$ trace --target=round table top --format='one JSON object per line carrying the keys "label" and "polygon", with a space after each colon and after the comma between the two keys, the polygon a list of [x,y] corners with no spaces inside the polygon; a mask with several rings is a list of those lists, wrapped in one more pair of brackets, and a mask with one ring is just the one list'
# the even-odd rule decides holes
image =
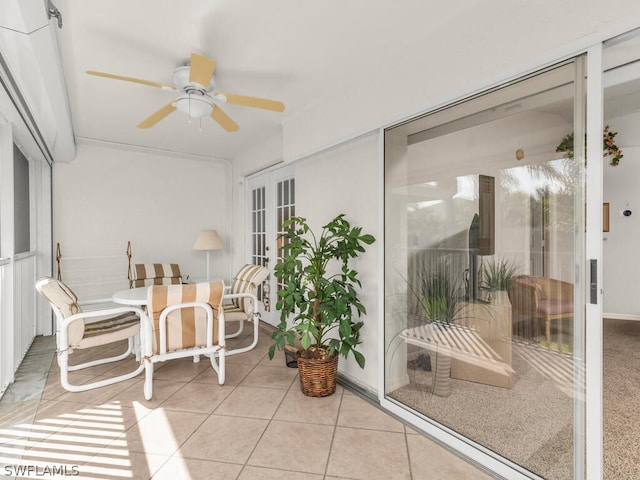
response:
{"label": "round table top", "polygon": [[145,306],[147,303],[147,294],[149,287],[147,286],[129,289],[125,289],[114,293],[111,300],[115,303],[131,306]]}

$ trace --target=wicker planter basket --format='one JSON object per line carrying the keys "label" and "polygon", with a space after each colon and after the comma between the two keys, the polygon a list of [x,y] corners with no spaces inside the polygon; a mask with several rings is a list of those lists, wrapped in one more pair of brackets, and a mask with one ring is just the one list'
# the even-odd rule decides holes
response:
{"label": "wicker planter basket", "polygon": [[338,355],[336,351],[331,357],[318,359],[308,358],[302,358],[298,352],[297,360],[301,389],[304,395],[312,397],[323,397],[331,395],[335,393],[338,362]]}

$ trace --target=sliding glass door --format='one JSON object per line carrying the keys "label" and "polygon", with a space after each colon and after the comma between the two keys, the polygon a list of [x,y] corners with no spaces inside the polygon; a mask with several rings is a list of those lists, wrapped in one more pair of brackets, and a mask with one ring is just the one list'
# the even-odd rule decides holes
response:
{"label": "sliding glass door", "polygon": [[579,57],[385,131],[385,314],[384,337],[385,367],[385,399],[419,419],[434,432],[466,442],[525,476],[532,474],[551,479],[582,478],[584,469],[585,375],[585,253],[586,211],[584,142],[585,136],[585,58]]}

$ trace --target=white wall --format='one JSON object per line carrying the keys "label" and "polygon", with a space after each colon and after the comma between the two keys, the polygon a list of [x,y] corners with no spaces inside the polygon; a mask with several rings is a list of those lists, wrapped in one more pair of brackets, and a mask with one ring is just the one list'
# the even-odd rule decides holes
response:
{"label": "white wall", "polygon": [[[127,240],[132,242],[133,263],[154,262],[178,263],[183,274],[195,278],[204,278],[206,274],[206,252],[192,250],[192,246],[200,229],[216,229],[227,247],[223,252],[212,252],[211,271],[214,277],[229,279],[229,249],[231,245],[229,167],[222,162],[191,157],[170,156],[149,151],[137,151],[90,144],[79,144],[77,158],[68,164],[55,163],[53,175],[54,241],[62,243],[63,267],[66,258],[80,255],[121,255],[125,266],[121,273],[121,285],[127,286],[126,255]],[[100,281],[99,271],[92,281]],[[105,276],[110,274],[105,267]]]}
{"label": "white wall", "polygon": [[362,331],[360,350],[366,358],[366,365],[363,371],[350,355],[347,361],[341,356],[339,363],[339,371],[347,377],[373,391],[377,391],[379,362],[383,361],[378,355],[378,324],[383,321],[383,313],[378,311],[378,291],[381,278],[378,266],[378,251],[382,246],[383,238],[378,232],[379,203],[384,200],[378,194],[378,134],[373,134],[302,161],[295,163],[296,193],[296,214],[306,218],[312,228],[316,230],[340,213],[345,213],[348,221],[353,225],[363,227],[363,232],[373,234],[376,238],[376,242],[366,248],[366,252],[352,262],[362,283],[361,300],[367,310]]}
{"label": "white wall", "polygon": [[[603,255],[604,269],[603,273],[604,291],[604,302],[603,309],[606,316],[628,317],[640,319],[640,277],[638,273],[640,269],[640,191],[637,186],[640,178],[640,146],[637,140],[637,133],[640,128],[640,114],[634,114],[608,121],[612,131],[617,131],[616,144],[622,148],[624,156],[617,167],[611,167],[605,157],[603,201],[610,203],[610,231],[604,233]],[[628,208],[633,214],[628,217],[622,216],[622,211]]]}
{"label": "white wall", "polygon": [[[593,44],[637,26],[640,9],[640,3],[635,0],[621,0],[612,8],[604,8],[601,2],[594,0],[569,0],[563,1],[541,0],[534,2],[483,2],[475,1],[446,6],[446,11],[433,11],[442,21],[425,28],[425,41],[405,44],[400,30],[394,32],[393,40],[398,42],[398,55],[391,61],[381,57],[379,62],[363,67],[360,81],[354,88],[330,89],[324,97],[320,95],[310,100],[307,110],[285,118],[283,150],[285,161],[292,161],[314,152],[320,151],[336,142],[418,114],[530,71],[586,48],[591,40]],[[423,22],[429,22],[434,18],[426,15]],[[464,14],[456,15],[456,9],[464,10]]]}

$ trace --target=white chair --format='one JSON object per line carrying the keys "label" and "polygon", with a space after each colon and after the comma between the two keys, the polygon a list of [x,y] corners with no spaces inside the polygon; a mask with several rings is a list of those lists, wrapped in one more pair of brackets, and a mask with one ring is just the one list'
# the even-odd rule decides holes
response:
{"label": "white chair", "polygon": [[232,321],[238,321],[239,325],[238,330],[231,334],[227,334],[227,338],[233,338],[239,336],[243,331],[245,321],[253,322],[253,341],[249,346],[228,350],[226,355],[231,355],[245,352],[252,349],[257,345],[259,330],[259,321],[260,315],[257,309],[257,291],[259,286],[267,279],[269,272],[266,267],[252,264],[246,264],[237,272],[232,281],[231,285],[227,287],[228,293],[225,293],[223,301],[225,320],[228,323]]}
{"label": "white chair", "polygon": [[155,363],[183,357],[194,357],[194,362],[198,362],[201,355],[208,356],[217,375],[219,384],[225,384],[225,321],[224,312],[221,307],[225,284],[220,280],[210,282],[194,284],[153,286],[149,287],[147,301],[147,310],[150,321],[143,324],[143,338],[145,342],[143,346],[145,372],[144,395],[147,400],[151,399],[153,391],[153,372]]}
{"label": "white chair", "polygon": [[[63,282],[49,277],[43,277],[36,282],[36,289],[50,304],[56,316],[57,361],[61,371],[61,385],[68,391],[79,392],[112,384],[132,378],[141,373],[143,369],[142,364],[129,373],[102,380],[80,385],[72,385],[69,381],[69,372],[75,371],[107,363],[123,360],[133,353],[138,343],[141,318],[145,318],[144,312],[136,307],[122,307],[85,311],[81,309],[76,296]],[[119,341],[128,339],[128,349],[120,355],[69,366],[69,356],[77,349],[86,349]],[[84,302],[83,305],[106,303],[109,300],[95,300],[90,302]],[[87,321],[94,318],[99,320],[92,322]],[[135,358],[139,361],[139,352]]]}

